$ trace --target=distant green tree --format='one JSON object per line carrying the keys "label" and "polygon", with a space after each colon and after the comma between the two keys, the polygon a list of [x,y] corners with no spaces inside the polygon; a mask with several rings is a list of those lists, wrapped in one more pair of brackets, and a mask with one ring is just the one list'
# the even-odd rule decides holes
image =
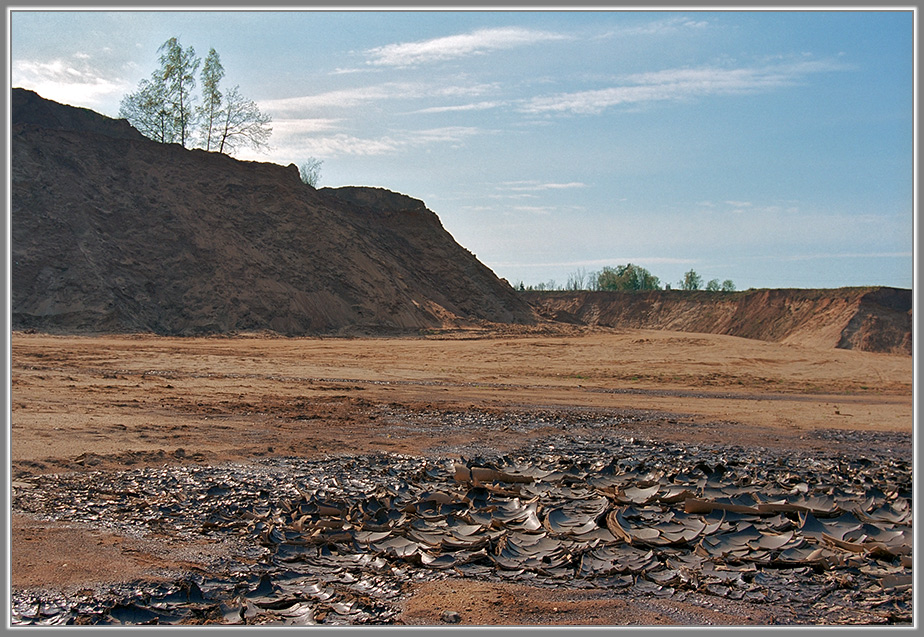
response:
{"label": "distant green tree", "polygon": [[702,285],[702,277],[696,273],[692,268],[691,270],[685,273],[683,278],[679,283],[680,289],[690,291],[700,289]]}
{"label": "distant green tree", "polygon": [[716,292],[720,291],[721,287],[718,279],[711,279],[706,285],[706,290],[712,292]]}
{"label": "distant green tree", "polygon": [[721,290],[724,292],[734,292],[736,289],[734,282],[730,279],[726,279],[722,284]]}
{"label": "distant green tree", "polygon": [[655,290],[660,289],[660,280],[644,268],[630,263],[614,267],[604,267],[602,271],[597,274],[597,290],[630,291]]}

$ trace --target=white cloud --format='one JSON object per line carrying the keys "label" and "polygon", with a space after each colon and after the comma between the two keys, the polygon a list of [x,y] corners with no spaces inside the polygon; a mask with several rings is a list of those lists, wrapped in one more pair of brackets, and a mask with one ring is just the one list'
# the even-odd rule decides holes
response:
{"label": "white cloud", "polygon": [[771,65],[760,67],[731,68],[709,67],[672,69],[646,73],[633,74],[623,77],[619,86],[539,97],[528,100],[521,106],[520,111],[536,114],[553,112],[583,114],[598,114],[612,106],[670,100],[686,100],[705,96],[756,93],[797,84],[810,74],[844,69],[845,67],[831,62],[806,60],[793,63]]}
{"label": "white cloud", "polygon": [[342,108],[356,106],[367,102],[411,96],[420,94],[420,87],[414,84],[396,83],[388,83],[378,85],[358,87],[325,92],[320,94],[260,101],[258,105],[263,110],[277,116],[292,116],[333,107]]}
{"label": "white cloud", "polygon": [[396,132],[392,134],[373,137],[364,137],[342,132],[329,135],[312,135],[308,132],[295,126],[291,129],[274,129],[275,156],[303,156],[308,155],[323,158],[342,156],[373,156],[388,155],[429,146],[442,144],[459,145],[472,136],[485,133],[483,129],[471,127],[448,127]]}
{"label": "white cloud", "polygon": [[272,124],[274,134],[292,137],[304,135],[310,135],[330,131],[335,129],[341,120],[332,118],[281,118],[279,119],[273,119]]}
{"label": "white cloud", "polygon": [[[487,93],[496,91],[501,87],[499,83],[495,82],[489,83],[470,84],[458,83],[452,84],[440,88],[436,88],[434,92],[437,95],[450,97],[461,96],[479,96]],[[463,82],[466,80],[462,79],[457,82]]]}
{"label": "white cloud", "polygon": [[97,106],[131,91],[133,87],[121,78],[113,78],[110,72],[93,67],[87,54],[77,53],[70,59],[58,58],[47,62],[34,60],[16,60],[11,65],[11,82],[13,86],[34,90],[44,98],[76,106],[91,107]]}
{"label": "white cloud", "polygon": [[334,90],[317,94],[261,101],[257,104],[262,110],[281,117],[300,115],[309,112],[333,108],[341,109],[358,106],[371,102],[404,99],[432,98],[441,96],[450,97],[480,95],[497,87],[493,84],[477,84],[473,85],[453,84],[438,86],[422,82],[387,82],[381,84]]}
{"label": "white cloud", "polygon": [[473,32],[414,42],[396,43],[374,48],[367,51],[369,57],[368,64],[376,66],[390,66],[403,67],[481,54],[496,50],[508,49],[548,41],[565,39],[565,36],[553,33],[517,27],[479,29]]}
{"label": "white cloud", "polygon": [[679,16],[635,25],[628,24],[608,31],[597,36],[593,39],[606,39],[615,37],[638,36],[675,36],[684,32],[691,32],[702,31],[708,27],[712,26],[708,21]]}
{"label": "white cloud", "polygon": [[499,188],[518,192],[522,191],[527,192],[531,191],[554,190],[578,188],[585,188],[586,184],[579,182],[555,183],[546,183],[535,181],[517,181],[513,182],[506,182],[500,185]]}
{"label": "white cloud", "polygon": [[487,198],[497,200],[524,199],[538,199],[540,196],[530,193],[520,192],[512,194],[511,193],[495,194],[489,194],[485,195]]}
{"label": "white cloud", "polygon": [[696,20],[686,17],[681,16],[652,22],[624,29],[621,33],[640,35],[672,35],[684,30],[700,30],[710,25],[706,20]]}
{"label": "white cloud", "polygon": [[341,133],[335,135],[307,139],[302,146],[309,154],[325,157],[348,155],[361,156],[381,155],[394,153],[402,146],[401,142],[393,138],[386,136],[373,139],[363,138]]}
{"label": "white cloud", "polygon": [[525,206],[522,205],[518,206],[513,206],[511,209],[518,212],[524,212],[532,214],[549,215],[556,208],[549,206]]}
{"label": "white cloud", "polygon": [[409,144],[415,146],[422,143],[427,144],[435,142],[443,143],[448,142],[458,143],[469,137],[486,132],[485,130],[475,127],[452,126],[446,127],[413,131],[406,134],[409,136]]}
{"label": "white cloud", "polygon": [[413,112],[415,114],[430,114],[452,112],[479,111],[492,109],[501,107],[506,105],[506,102],[498,101],[483,101],[475,103],[449,106],[440,106],[424,108]]}

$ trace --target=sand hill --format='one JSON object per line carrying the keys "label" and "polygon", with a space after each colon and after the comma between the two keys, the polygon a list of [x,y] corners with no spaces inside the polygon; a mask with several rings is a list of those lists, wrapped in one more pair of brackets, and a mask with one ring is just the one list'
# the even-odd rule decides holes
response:
{"label": "sand hill", "polygon": [[297,167],[235,160],[228,156],[149,141],[123,121],[46,100],[30,90],[12,90],[12,327],[53,332],[144,332],[183,335],[267,330],[286,335],[349,331],[382,333],[484,323],[534,323],[535,313],[515,291],[457,243],[422,202],[400,194],[374,188],[314,189],[300,182]]}
{"label": "sand hill", "polygon": [[125,122],[44,99],[30,90],[12,89],[12,329],[62,333],[150,333],[181,336],[243,332],[271,332],[284,335],[413,333],[432,328],[569,323],[598,326],[707,332],[765,340],[911,354],[911,291],[882,288],[823,290],[755,290],[730,294],[670,291],[635,294],[597,292],[520,294],[456,242],[422,201],[377,187],[311,188],[300,181],[296,166],[239,161],[224,155],[152,142]]}

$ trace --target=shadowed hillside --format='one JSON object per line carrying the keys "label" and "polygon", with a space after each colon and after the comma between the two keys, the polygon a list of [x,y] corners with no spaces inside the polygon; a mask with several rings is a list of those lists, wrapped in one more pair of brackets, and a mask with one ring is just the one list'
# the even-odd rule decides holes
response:
{"label": "shadowed hillside", "polygon": [[373,188],[315,189],[301,183],[297,167],[235,160],[227,156],[148,141],[125,122],[43,99],[32,91],[12,90],[12,328],[56,332],[148,332],[183,335],[269,330],[286,335],[349,332],[385,333],[484,323],[535,323],[535,313],[515,291],[454,240],[422,202],[400,194]]}

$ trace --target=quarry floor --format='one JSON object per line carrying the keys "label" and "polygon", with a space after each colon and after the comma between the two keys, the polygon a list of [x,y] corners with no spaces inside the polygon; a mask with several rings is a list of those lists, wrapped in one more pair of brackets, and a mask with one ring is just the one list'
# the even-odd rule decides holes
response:
{"label": "quarry floor", "polygon": [[[908,356],[814,348],[715,335],[658,331],[590,329],[516,334],[478,330],[450,331],[408,338],[278,338],[258,335],[200,338],[172,338],[143,335],[85,337],[12,334],[10,471],[15,482],[34,474],[116,470],[172,464],[214,464],[287,456],[318,458],[328,454],[381,452],[459,457],[518,449],[529,439],[555,434],[554,427],[498,428],[492,415],[529,418],[532,423],[571,417],[576,428],[599,415],[627,414],[624,434],[656,440],[863,454],[870,442],[849,432],[878,432],[887,446],[891,435],[913,432],[912,358]],[[715,603],[710,607],[659,599],[645,605],[595,598],[592,592],[542,590],[521,584],[446,580],[419,584],[399,617],[404,624],[439,624],[443,610],[464,610],[466,624],[522,625],[774,624],[774,609]],[[98,529],[16,515],[11,518],[11,583],[14,589],[76,589],[113,581],[129,581],[169,570],[196,568],[196,551],[104,533]]]}

